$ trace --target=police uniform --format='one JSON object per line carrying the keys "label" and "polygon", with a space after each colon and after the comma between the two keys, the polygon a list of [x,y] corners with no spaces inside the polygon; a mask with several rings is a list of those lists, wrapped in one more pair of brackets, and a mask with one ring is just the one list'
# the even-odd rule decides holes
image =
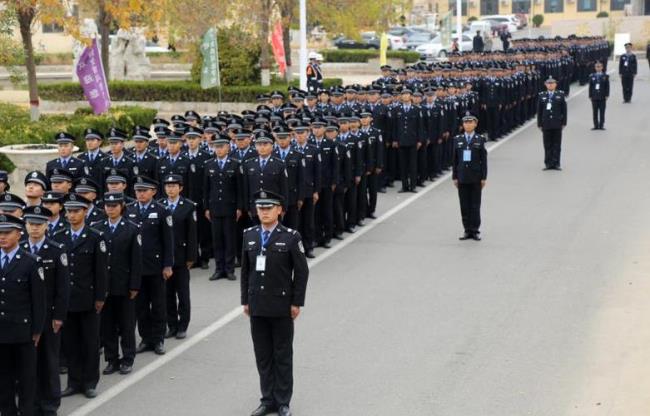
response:
{"label": "police uniform", "polygon": [[[104,184],[104,174],[101,162],[106,155],[101,149],[97,149],[95,152],[86,151],[80,154],[78,159],[83,160],[87,169],[87,176],[91,177],[97,184]],[[84,131],[85,140],[92,140],[96,139],[101,141],[105,140],[103,134],[95,129],[89,128]],[[98,189],[99,195],[101,195],[103,189]]]}
{"label": "police uniform", "polygon": [[[47,162],[46,167],[46,174],[50,180],[54,170],[55,169],[62,169],[68,172],[73,180],[74,179],[89,174],[84,161],[73,156],[71,156],[65,159],[60,157]],[[74,143],[75,139],[71,134],[60,132],[55,137],[56,144],[70,143]]]}
{"label": "police uniform", "polygon": [[[37,350],[37,388],[35,405],[37,414],[56,414],[60,404],[61,390],[59,372],[59,360],[61,344],[61,331],[54,332],[52,322],[57,321],[64,322],[66,318],[69,299],[69,280],[68,259],[65,247],[47,236],[39,241],[24,240],[21,245],[24,250],[39,257],[42,261],[45,279],[45,322]],[[36,223],[43,224],[48,222],[48,217],[53,214],[46,208],[38,206],[25,208],[24,218],[27,223]]]}
{"label": "police uniform", "polygon": [[[62,393],[63,397],[82,392],[90,399],[96,395],[95,391],[99,378],[100,316],[96,309],[97,302],[105,302],[108,278],[107,267],[107,247],[101,233],[86,224],[79,230],[75,231],[69,228],[54,235],[54,240],[66,246],[69,260],[70,296],[67,319],[64,325],[62,339],[68,366],[68,386]],[[76,209],[87,208],[91,202],[78,194],[71,194],[63,205],[68,209]]]}
{"label": "police uniform", "polygon": [[[567,105],[563,91],[556,90],[553,92],[547,91],[539,93],[537,113],[537,126],[542,129],[545,153],[545,170],[560,170],[560,157],[561,151],[562,131],[567,122]],[[553,78],[549,78],[546,82],[556,82]]]}
{"label": "police uniform", "polygon": [[[178,339],[185,338],[191,315],[190,292],[190,272],[187,263],[196,263],[198,256],[197,204],[186,198],[179,196],[176,201],[171,201],[167,198],[161,199],[160,203],[167,208],[173,219],[174,245],[174,263],[172,277],[166,281],[167,307],[167,322],[168,330],[165,337],[170,338],[174,336]],[[182,176],[173,174],[163,178],[164,184],[178,184],[183,187]]]}
{"label": "police uniform", "polygon": [[293,149],[303,155],[303,174],[302,178],[303,186],[303,203],[300,212],[299,225],[299,229],[303,238],[307,258],[313,257],[313,250],[315,246],[315,211],[314,194],[318,192],[320,200],[321,182],[321,154],[319,148],[313,144],[307,143],[302,147],[297,143]]}
{"label": "police uniform", "polygon": [[[621,78],[624,102],[628,104],[631,100],[633,92],[634,80],[637,73],[637,61],[636,56],[632,53],[625,53],[620,56],[619,61],[619,74]],[[626,47],[631,45],[631,43],[626,43]]]}
{"label": "police uniform", "polygon": [[[487,180],[487,152],[485,146],[486,139],[481,135],[473,132],[472,136],[467,133],[456,135],[453,142],[454,147],[452,168],[452,179],[457,182],[462,218],[465,234],[461,239],[471,238],[477,240],[481,239],[478,235],[481,221],[480,211],[482,188],[482,181]],[[473,116],[467,115],[462,119],[477,119]]]}
{"label": "police uniform", "polygon": [[[237,239],[236,235],[237,231],[236,216],[238,210],[244,212],[243,187],[241,165],[239,161],[228,156],[222,160],[215,157],[207,162],[204,169],[204,187],[203,206],[209,211],[215,262],[215,271],[209,279],[216,280],[223,277],[227,277],[231,280],[235,279],[234,271],[236,252],[238,248],[236,244]],[[227,135],[220,135],[214,140],[215,144],[227,145],[228,141]]]}
{"label": "police uniform", "polygon": [[[417,146],[425,135],[421,108],[413,104],[404,105],[403,104],[396,108],[395,117],[395,129],[394,138],[399,144],[399,156],[400,174],[402,182],[402,188],[399,192],[416,192],[417,172]],[[405,88],[402,93],[411,91]]]}
{"label": "police uniform", "polygon": [[[158,354],[164,354],[164,340],[166,321],[166,306],[165,283],[162,273],[164,268],[174,266],[174,247],[173,220],[168,210],[153,199],[148,204],[143,206],[140,202],[135,202],[127,206],[127,218],[139,225],[142,238],[142,275],[141,288],[136,300],[138,328],[142,341],[135,352],[141,352],[152,349]],[[140,176],[136,178],[135,185],[136,190],[140,188],[158,189],[158,183],[151,179]]]}
{"label": "police uniform", "polygon": [[304,200],[304,162],[302,154],[294,150],[290,146],[285,149],[277,147],[273,155],[283,161],[287,175],[288,194],[289,196],[287,203],[287,210],[282,219],[282,223],[287,227],[297,229],[299,221],[299,214],[298,201]]}
{"label": "police uniform", "polygon": [[[132,184],[135,176],[134,171],[134,161],[123,151],[117,160],[113,154],[108,154],[101,162],[102,171],[105,178],[111,175],[115,172],[127,179],[127,185]],[[112,128],[107,136],[109,142],[117,142],[115,141],[124,142],[127,138],[127,134],[119,129]]]}
{"label": "police uniform", "polygon": [[[304,306],[307,281],[309,272],[300,235],[297,231],[289,229],[278,223],[273,230],[268,230],[259,225],[245,230],[242,259],[241,304],[249,307],[251,331],[262,395],[260,407],[252,414],[265,414],[277,408],[280,415],[290,415],[289,406],[293,388],[292,346],[294,326],[291,314],[291,306]],[[256,203],[260,206],[281,205],[281,195],[261,190],[256,195]]]}
{"label": "police uniform", "polygon": [[42,198],[41,203],[57,203],[61,205],[61,210],[59,214],[56,219],[48,218],[48,228],[45,234],[50,238],[59,231],[67,229],[69,225],[66,219],[63,214],[63,195],[57,192],[51,191],[46,191]]}
{"label": "police uniform", "polygon": [[[139,153],[133,149],[131,157],[134,163],[133,170],[133,174],[143,176],[158,180],[158,168],[159,158],[155,153],[146,150],[142,153]],[[141,126],[135,126],[132,137],[133,141],[149,141],[150,137],[148,130]]]}
{"label": "police uniform", "polygon": [[[45,276],[41,259],[17,246],[9,252],[0,251],[0,415],[20,415],[30,416],[34,414],[34,404],[36,396],[37,354],[33,337],[41,335],[46,319]],[[0,232],[23,229],[23,221],[16,217],[0,213]],[[16,396],[19,400],[16,406]]]}
{"label": "police uniform", "polygon": [[[96,229],[102,233],[105,239],[108,253],[108,292],[105,304],[101,314],[102,343],[104,348],[104,358],[108,366],[103,370],[103,374],[111,374],[118,371],[122,374],[130,374],[134,362],[136,345],[136,300],[131,298],[130,293],[140,291],[142,268],[142,240],[138,225],[128,220],[125,215],[125,209],[124,205],[122,215],[115,224],[108,218],[95,225]],[[123,193],[117,192],[106,192],[103,198],[104,205],[109,204],[124,204],[125,200]],[[122,352],[120,359],[120,345]]]}
{"label": "police uniform", "polygon": [[594,129],[604,129],[606,102],[610,92],[609,74],[601,72],[593,73],[589,76],[589,97],[592,103],[593,121]]}
{"label": "police uniform", "polygon": [[[83,177],[75,180],[75,185],[74,192],[79,193],[94,193],[98,196],[100,187],[94,180],[88,177]],[[100,208],[99,201],[93,200],[89,206],[86,215],[86,223],[91,226],[96,223],[103,221],[106,217],[105,213]]]}
{"label": "police uniform", "polygon": [[[312,144],[318,149],[320,156],[321,176],[318,201],[315,207],[315,242],[319,245],[329,249],[334,230],[334,191],[339,179],[339,145],[333,140],[329,140],[324,137],[320,138],[313,137]],[[338,130],[338,125],[332,122],[329,128]],[[317,121],[323,125],[325,121],[321,119]]]}
{"label": "police uniform", "polygon": [[[159,161],[158,172],[159,178],[164,178],[171,174],[176,174],[182,176],[183,180],[183,183],[188,183],[188,175],[189,175],[192,163],[186,155],[180,152],[175,155],[168,154],[165,158],[163,158]],[[181,141],[182,139],[180,135],[174,134],[169,137],[167,141]],[[164,194],[164,186],[161,185],[159,191],[160,195]],[[188,189],[183,189],[182,194],[183,196],[187,195]]]}

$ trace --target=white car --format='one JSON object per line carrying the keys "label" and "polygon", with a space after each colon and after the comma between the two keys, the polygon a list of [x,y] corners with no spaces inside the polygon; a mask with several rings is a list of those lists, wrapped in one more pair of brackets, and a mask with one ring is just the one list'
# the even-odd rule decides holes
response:
{"label": "white car", "polygon": [[406,50],[407,48],[406,41],[405,37],[388,34],[387,33],[389,44],[389,49],[394,50]]}
{"label": "white car", "polygon": [[[443,46],[440,35],[438,35],[429,42],[419,46],[414,50],[420,54],[422,60],[427,60],[446,57],[450,51],[451,47],[451,42]],[[472,38],[467,34],[462,34],[462,42],[460,46],[463,51],[471,51],[473,46],[472,43]],[[455,38],[455,34],[452,34],[451,38]]]}
{"label": "white car", "polygon": [[484,16],[479,19],[481,21],[486,21],[495,22],[501,26],[506,26],[509,32],[513,33],[518,31],[520,23],[515,15],[493,15],[491,16]]}

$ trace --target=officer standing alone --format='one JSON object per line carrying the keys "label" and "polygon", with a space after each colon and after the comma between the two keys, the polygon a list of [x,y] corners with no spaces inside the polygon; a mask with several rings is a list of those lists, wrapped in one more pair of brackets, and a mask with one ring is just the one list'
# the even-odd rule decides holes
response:
{"label": "officer standing alone", "polygon": [[589,97],[592,103],[593,119],[594,126],[591,130],[604,130],[606,102],[609,96],[610,90],[609,75],[603,72],[603,65],[599,60],[595,64],[595,72],[590,75],[589,80]]}
{"label": "officer standing alone", "polygon": [[459,194],[462,220],[465,231],[460,240],[472,239],[480,242],[479,230],[481,222],[480,211],[482,191],[486,183],[487,177],[487,152],[485,148],[485,138],[475,132],[478,122],[478,118],[468,112],[462,119],[464,132],[454,137],[453,165],[452,178]]}
{"label": "officer standing alone", "polygon": [[300,234],[281,225],[278,220],[282,212],[282,196],[269,191],[261,190],[255,194],[255,203],[260,225],[246,230],[243,243],[241,287],[241,302],[245,314],[250,317],[251,330],[262,395],[260,406],[253,412],[251,416],[262,416],[277,411],[279,416],[291,416],[289,405],[293,389],[293,347],[294,321],[298,316],[304,303],[309,271]]}
{"label": "officer standing alone", "polygon": [[637,73],[637,61],[636,56],[632,52],[632,44],[629,42],[625,44],[626,52],[619,57],[619,74],[621,79],[624,103],[629,103],[631,100],[633,92],[634,79]]}
{"label": "officer standing alone", "polygon": [[537,124],[543,133],[543,140],[545,152],[545,168],[542,170],[561,170],[560,163],[560,159],[562,135],[562,131],[567,122],[567,105],[563,91],[556,90],[557,85],[557,81],[550,76],[545,82],[547,90],[539,94],[537,108]]}

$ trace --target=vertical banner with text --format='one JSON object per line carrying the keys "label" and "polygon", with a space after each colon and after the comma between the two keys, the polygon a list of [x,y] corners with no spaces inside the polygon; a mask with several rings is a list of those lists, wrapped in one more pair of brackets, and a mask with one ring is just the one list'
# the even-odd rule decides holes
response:
{"label": "vertical banner with text", "polygon": [[210,28],[205,34],[202,41],[200,50],[203,58],[203,62],[201,72],[201,88],[206,89],[220,86],[220,75],[218,49],[217,33],[215,28]]}
{"label": "vertical banner with text", "polygon": [[107,83],[99,49],[97,44],[97,40],[93,39],[91,45],[85,48],[80,57],[76,67],[76,73],[84,92],[84,94],[95,114],[100,114],[105,112],[110,108],[111,102]]}
{"label": "vertical banner with text", "polygon": [[271,35],[271,41],[272,49],[276,63],[278,66],[280,74],[284,77],[287,67],[286,59],[283,40],[283,31],[281,22],[278,20],[274,27],[273,31]]}

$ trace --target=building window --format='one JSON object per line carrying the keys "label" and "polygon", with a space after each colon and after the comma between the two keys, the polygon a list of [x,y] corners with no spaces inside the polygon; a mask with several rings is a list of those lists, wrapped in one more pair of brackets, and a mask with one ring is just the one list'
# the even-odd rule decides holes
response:
{"label": "building window", "polygon": [[[468,10],[468,4],[467,0],[462,0],[461,3],[461,12],[462,16],[467,16]],[[448,4],[449,4],[449,10],[452,11],[452,12],[455,17],[456,13],[456,1],[452,0],[450,0]]]}
{"label": "building window", "polygon": [[563,0],[545,0],[545,4],[544,11],[546,13],[562,13],[563,11],[563,4],[564,6]]}
{"label": "building window", "polygon": [[579,12],[583,12],[596,11],[597,9],[597,0],[578,0],[577,9]]}
{"label": "building window", "polygon": [[515,13],[519,13],[528,14],[530,11],[530,5],[531,1],[529,0],[513,0],[512,3],[512,12]]}
{"label": "building window", "polygon": [[60,25],[56,23],[44,23],[42,26],[42,32],[45,33],[60,33],[64,31],[64,28]]}
{"label": "building window", "polygon": [[610,6],[610,10],[623,10],[625,5],[628,4],[630,4],[630,0],[611,0]]}

